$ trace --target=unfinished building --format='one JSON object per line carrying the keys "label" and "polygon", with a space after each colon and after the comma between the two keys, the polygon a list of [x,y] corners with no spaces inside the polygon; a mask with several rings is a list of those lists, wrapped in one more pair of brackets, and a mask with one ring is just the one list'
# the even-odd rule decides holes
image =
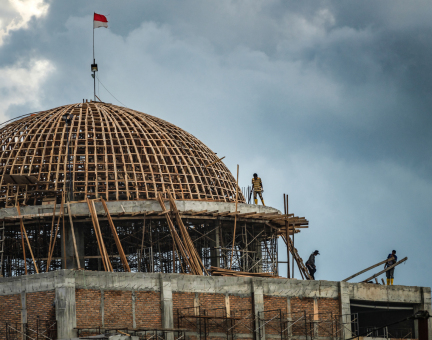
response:
{"label": "unfinished building", "polygon": [[[1,148],[0,157],[0,251],[0,338],[5,339],[61,339],[118,333],[143,339],[160,338],[168,339],[225,338],[263,339],[268,338],[350,338],[364,334],[389,338],[418,338],[424,326],[430,334],[430,323],[426,318],[410,317],[419,311],[430,311],[430,288],[371,285],[366,283],[312,281],[294,246],[294,235],[309,225],[307,219],[274,208],[247,204],[236,180],[218,156],[194,136],[163,120],[137,111],[100,102],[83,102],[24,116],[3,125],[0,129]],[[304,280],[279,278],[278,238],[283,239]],[[396,326],[380,326],[390,324],[389,319],[408,318]],[[378,323],[372,312],[380,314]]]}

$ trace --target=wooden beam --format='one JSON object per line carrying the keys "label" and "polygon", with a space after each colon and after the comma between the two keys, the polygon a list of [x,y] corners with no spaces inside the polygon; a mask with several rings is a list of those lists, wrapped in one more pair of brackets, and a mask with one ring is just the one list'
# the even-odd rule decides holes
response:
{"label": "wooden beam", "polygon": [[219,159],[205,166],[205,167],[209,167],[219,162],[225,158],[225,156],[224,156],[220,158]]}
{"label": "wooden beam", "polygon": [[101,199],[102,204],[107,215],[107,216],[109,223],[114,239],[115,242],[120,255],[121,260],[125,271],[129,272],[131,271],[126,257],[120,241],[114,224],[105,201]]}
{"label": "wooden beam", "polygon": [[67,204],[68,210],[69,222],[70,222],[72,238],[73,242],[74,250],[78,269],[81,269],[76,242],[72,217],[71,208],[69,201]]}
{"label": "wooden beam", "polygon": [[383,261],[382,261],[367,268],[341,281],[342,282],[346,282],[355,277],[378,266],[383,264],[389,261],[394,260],[392,259],[387,259]]}
{"label": "wooden beam", "polygon": [[361,282],[369,282],[367,281],[371,280],[389,270],[404,262],[409,258],[407,257],[405,257],[405,258],[399,261],[393,265],[383,270],[376,274],[375,274],[369,278]]}

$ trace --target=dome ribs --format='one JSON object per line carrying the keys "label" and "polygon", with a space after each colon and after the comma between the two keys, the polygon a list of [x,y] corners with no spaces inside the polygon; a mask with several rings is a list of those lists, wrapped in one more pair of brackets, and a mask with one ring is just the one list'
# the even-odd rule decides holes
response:
{"label": "dome ribs", "polygon": [[[68,189],[68,153],[66,135],[70,131],[70,169],[73,182],[73,200],[82,200],[86,198],[102,198],[109,200],[155,199],[159,193],[171,192],[175,199],[220,201],[231,202],[235,199],[235,179],[223,162],[218,162],[207,168],[206,165],[217,160],[218,156],[193,135],[162,119],[133,110],[109,104],[97,102],[89,102],[62,106],[13,121],[0,129],[0,138],[2,142],[0,159],[1,173],[10,174],[35,176],[39,182],[30,189],[16,184],[6,184],[2,177],[0,181],[0,203],[8,206],[14,204],[16,200],[29,204],[40,204],[44,200],[52,200],[60,191]],[[73,114],[72,123],[67,126],[62,116],[66,113]],[[245,202],[240,193],[239,202]]]}

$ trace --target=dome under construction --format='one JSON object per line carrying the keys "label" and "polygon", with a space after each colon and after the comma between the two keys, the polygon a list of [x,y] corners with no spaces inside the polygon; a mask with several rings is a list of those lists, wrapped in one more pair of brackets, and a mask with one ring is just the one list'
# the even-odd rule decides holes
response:
{"label": "dome under construction", "polygon": [[[170,123],[156,117],[130,109],[100,102],[90,102],[67,105],[25,116],[6,125],[0,129],[1,150],[0,155],[1,177],[0,188],[0,202],[7,206],[15,205],[16,201],[26,204],[38,204],[56,196],[62,191],[66,191],[71,200],[80,200],[88,198],[102,198],[109,201],[116,200],[156,199],[158,193],[169,191],[173,193],[175,199],[229,202],[235,201],[235,180],[228,169],[208,147],[191,134]],[[240,192],[238,202],[245,202]]]}
{"label": "dome under construction", "polygon": [[[0,175],[0,276],[16,276],[62,269],[175,273],[206,275],[225,270],[278,276],[278,238],[282,237],[295,255],[295,249],[289,237],[308,225],[306,218],[282,213],[271,207],[246,204],[240,189],[236,198],[236,181],[221,159],[197,138],[176,126],[158,118],[134,110],[100,102],[87,102],[67,105],[15,119],[0,126]],[[300,258],[298,262],[304,276],[308,277]]]}

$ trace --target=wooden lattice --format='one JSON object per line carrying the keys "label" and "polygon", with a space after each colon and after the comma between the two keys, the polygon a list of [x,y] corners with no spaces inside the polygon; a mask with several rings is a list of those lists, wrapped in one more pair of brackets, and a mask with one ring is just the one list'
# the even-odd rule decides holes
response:
{"label": "wooden lattice", "polygon": [[[18,201],[29,204],[34,204],[49,196],[55,196],[68,188],[69,174],[66,132],[70,131],[70,168],[73,185],[73,200],[102,197],[107,200],[155,199],[157,194],[170,190],[176,199],[193,200],[207,200],[231,202],[235,201],[235,179],[223,162],[217,162],[209,167],[207,165],[218,160],[218,156],[199,140],[187,132],[166,121],[137,111],[105,103],[91,102],[63,106],[28,116],[12,122],[0,129],[1,148],[0,153],[0,175],[27,175],[36,177],[38,181],[36,185],[20,184],[7,184],[2,178],[0,184],[0,200],[9,205],[14,204]],[[62,116],[68,113],[73,115],[72,123],[68,126]],[[240,191],[239,202],[245,202],[244,198]]]}

